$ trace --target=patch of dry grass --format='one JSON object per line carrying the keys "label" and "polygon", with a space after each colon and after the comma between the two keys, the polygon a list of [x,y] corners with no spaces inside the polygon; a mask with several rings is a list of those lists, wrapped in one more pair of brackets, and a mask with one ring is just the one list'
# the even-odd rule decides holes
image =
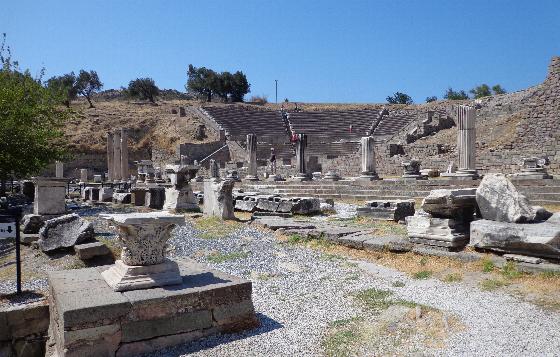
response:
{"label": "patch of dry grass", "polygon": [[189,219],[192,223],[195,229],[201,232],[201,238],[207,239],[222,238],[227,236],[237,230],[243,226],[242,222],[226,220],[222,220],[216,217],[200,217],[202,218]]}

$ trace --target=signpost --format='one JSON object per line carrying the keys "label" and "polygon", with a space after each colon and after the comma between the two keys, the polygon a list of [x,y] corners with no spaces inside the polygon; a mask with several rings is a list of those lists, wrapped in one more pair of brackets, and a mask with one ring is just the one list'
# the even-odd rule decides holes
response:
{"label": "signpost", "polygon": [[12,208],[10,209],[0,210],[0,239],[8,239],[15,238],[16,250],[16,284],[17,294],[20,294],[22,292],[21,287],[21,265],[20,242],[20,232],[19,228],[21,212],[21,209],[17,208]]}

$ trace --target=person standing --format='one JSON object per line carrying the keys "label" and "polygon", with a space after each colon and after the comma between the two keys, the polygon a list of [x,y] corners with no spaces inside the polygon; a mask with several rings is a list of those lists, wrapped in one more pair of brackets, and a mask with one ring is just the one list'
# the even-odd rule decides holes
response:
{"label": "person standing", "polygon": [[270,165],[271,175],[276,175],[276,159],[275,152],[274,148],[271,148],[271,153],[269,161],[270,161]]}

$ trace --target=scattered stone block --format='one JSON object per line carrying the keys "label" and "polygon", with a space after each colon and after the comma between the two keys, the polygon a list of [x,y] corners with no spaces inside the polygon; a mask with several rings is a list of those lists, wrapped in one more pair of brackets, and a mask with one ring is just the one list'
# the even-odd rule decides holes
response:
{"label": "scattered stone block", "polygon": [[511,182],[503,174],[486,174],[476,191],[476,200],[481,214],[484,219],[494,221],[516,223],[533,222],[536,216],[536,212],[530,204],[527,198],[519,192]]}
{"label": "scattered stone block", "polygon": [[476,200],[476,188],[468,188],[466,189],[442,189],[432,190],[428,196],[424,198],[422,205],[422,209],[435,217],[444,218],[464,218],[465,221],[471,221],[477,205]]}
{"label": "scattered stone block", "polygon": [[294,216],[290,213],[273,212],[257,211],[252,214],[252,219],[257,219],[265,217],[288,218],[290,218]]}
{"label": "scattered stone block", "polygon": [[369,237],[372,238],[363,242],[363,247],[365,250],[381,252],[389,251],[392,252],[409,252],[412,248],[412,243],[408,241],[404,238],[396,237],[377,237],[373,238]]}
{"label": "scattered stone block", "polygon": [[307,215],[313,214],[320,213],[320,203],[319,199],[315,198],[307,197],[301,197],[299,198],[295,198],[289,199],[293,202],[292,213],[296,214]]}
{"label": "scattered stone block", "polygon": [[256,210],[261,211],[276,212],[278,208],[279,204],[279,202],[274,201],[272,197],[258,197],[257,200]]}
{"label": "scattered stone block", "polygon": [[256,211],[257,201],[256,197],[252,197],[248,196],[246,197],[241,198],[243,199],[237,199],[235,202],[235,209],[238,210],[248,212],[252,212]]}
{"label": "scattered stone block", "polygon": [[549,211],[543,207],[539,206],[533,206],[533,208],[535,212],[535,221],[539,222],[541,221],[545,221],[552,217],[553,213]]}
{"label": "scattered stone block", "polygon": [[127,192],[115,192],[117,193],[113,193],[113,203],[122,204],[130,204],[131,202],[131,194]]}
{"label": "scattered stone block", "polygon": [[510,260],[514,261],[519,262],[534,264],[541,264],[543,261],[543,259],[539,258],[522,255],[514,254],[504,254],[503,256],[506,260]]}
{"label": "scattered stone block", "polygon": [[371,234],[356,233],[356,234],[342,236],[342,237],[338,238],[338,243],[345,246],[358,249],[363,249],[364,247],[364,242],[370,239],[371,239]]}
{"label": "scattered stone block", "polygon": [[94,238],[94,231],[93,224],[83,219],[76,214],[70,214],[54,218],[46,221],[44,225],[39,232],[39,239],[38,244],[41,250],[47,252],[62,248],[68,248],[80,243],[85,242]]}
{"label": "scattered stone block", "polygon": [[74,249],[79,259],[83,260],[87,260],[99,256],[103,256],[108,255],[111,253],[108,247],[104,243],[100,242],[91,242],[93,243],[79,244],[74,246]]}
{"label": "scattered stone block", "polygon": [[162,209],[169,210],[192,210],[199,211],[198,199],[193,192],[189,185],[185,185],[187,186],[181,189],[176,189],[175,187],[167,188],[165,190],[165,201]]}
{"label": "scattered stone block", "polygon": [[530,224],[521,224],[506,222],[499,222],[487,220],[479,220],[471,223],[470,230],[470,244],[476,248],[491,250],[500,252],[547,258],[560,260],[560,225],[554,223],[546,222]]}
{"label": "scattered stone block", "polygon": [[258,223],[269,229],[273,230],[284,229],[312,229],[317,227],[313,224],[308,222],[301,222],[285,219],[278,219],[272,218],[270,219],[258,219]]}
{"label": "scattered stone block", "polygon": [[286,199],[284,199],[280,201],[277,209],[277,212],[287,213],[292,212],[294,205],[294,203]]}
{"label": "scattered stone block", "polygon": [[45,220],[43,216],[34,214],[30,214],[23,216],[23,218],[21,224],[21,229],[22,233],[29,234],[38,234],[40,229],[44,224]]}
{"label": "scattered stone block", "polygon": [[370,201],[366,202],[365,207],[357,207],[357,216],[366,216],[381,220],[389,220],[398,222],[404,219],[405,217],[414,215],[415,211],[414,205],[415,205],[414,200],[385,200],[381,201]]}

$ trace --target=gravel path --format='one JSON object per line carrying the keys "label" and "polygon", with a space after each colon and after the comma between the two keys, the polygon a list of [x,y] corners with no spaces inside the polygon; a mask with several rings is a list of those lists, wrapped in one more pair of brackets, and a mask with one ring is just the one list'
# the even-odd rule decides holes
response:
{"label": "gravel path", "polygon": [[[174,256],[189,256],[214,268],[253,280],[253,302],[262,324],[260,328],[241,334],[214,336],[188,346],[181,346],[159,352],[152,356],[177,356],[182,355],[207,356],[322,356],[321,340],[329,322],[358,315],[359,311],[349,294],[368,288],[391,290],[398,297],[434,307],[456,315],[466,327],[451,337],[446,350],[421,350],[422,355],[481,356],[512,355],[522,356],[560,355],[560,314],[548,312],[510,296],[494,292],[485,292],[466,287],[458,283],[448,284],[435,279],[414,280],[397,271],[366,262],[351,262],[324,255],[311,249],[278,242],[275,237],[250,226],[244,227],[225,238],[200,239],[194,227],[187,226],[176,230],[171,241]],[[241,254],[241,258],[216,264],[207,261],[206,255],[212,252]],[[396,281],[405,282],[405,287],[392,287]]]}

